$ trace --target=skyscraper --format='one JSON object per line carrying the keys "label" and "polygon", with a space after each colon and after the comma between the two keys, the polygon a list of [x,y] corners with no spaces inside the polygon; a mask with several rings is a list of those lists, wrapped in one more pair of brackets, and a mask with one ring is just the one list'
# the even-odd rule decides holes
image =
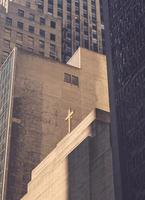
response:
{"label": "skyscraper", "polygon": [[[16,0],[12,0],[12,2],[15,2],[24,6],[28,6],[32,9],[36,10],[39,13],[47,15],[53,16],[62,20],[62,59],[65,63],[69,59],[79,46],[98,52],[103,53],[104,51],[104,39],[103,35],[104,31],[104,27],[101,20],[101,13],[100,13],[102,6],[100,6],[100,0],[74,0],[76,1],[70,0]],[[57,33],[60,34],[60,32]]]}
{"label": "skyscraper", "polygon": [[114,161],[116,200],[145,200],[145,125],[145,88],[144,84],[145,80],[145,11],[145,1],[141,0],[142,1],[125,0],[127,1],[119,0],[114,1],[112,0],[104,0],[104,11],[106,34],[106,40],[108,63],[109,78],[112,120],[112,138]]}
{"label": "skyscraper", "polygon": [[48,58],[52,58],[61,61],[62,52],[61,47],[62,34],[61,36],[62,29],[61,24],[61,19],[54,17],[50,15],[46,15],[35,10],[30,8],[28,4],[24,6],[20,4],[14,2],[10,2],[7,10],[2,6],[0,4],[0,65],[4,62],[6,58],[14,47],[14,46],[25,49],[25,50],[36,53],[39,55],[44,56]]}

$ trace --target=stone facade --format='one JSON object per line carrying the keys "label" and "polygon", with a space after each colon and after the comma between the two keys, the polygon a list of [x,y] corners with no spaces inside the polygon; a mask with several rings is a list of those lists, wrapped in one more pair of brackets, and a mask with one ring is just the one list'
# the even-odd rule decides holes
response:
{"label": "stone facade", "polygon": [[28,185],[28,193],[20,200],[42,200],[46,199],[59,200],[57,199],[66,200],[114,200],[114,186],[113,181],[112,158],[112,151],[110,143],[110,128],[109,117],[108,113],[98,110],[90,113],[70,134],[66,135],[52,152],[32,171],[32,176],[31,181]]}
{"label": "stone facade", "polygon": [[61,39],[62,41],[61,32],[62,28],[61,27],[61,20],[50,15],[45,15],[47,14],[40,13],[28,7],[13,2],[9,2],[9,6],[7,11],[5,10],[3,6],[0,5],[0,65],[1,65],[14,47],[15,46],[29,51],[30,52],[34,52],[49,58],[49,57],[60,60],[61,62],[61,53],[62,55],[61,46]]}
{"label": "stone facade", "polygon": [[102,15],[101,10],[100,0],[75,0],[77,1],[69,0],[65,1],[61,0],[55,0],[51,1],[47,0],[40,0],[38,1],[34,0],[28,1],[30,0],[12,0],[12,2],[15,2],[24,6],[25,6],[29,3],[30,8],[35,10],[38,13],[43,13],[46,15],[54,16],[56,18],[61,18],[62,20],[62,58],[64,62],[67,62],[68,60],[74,53],[78,48],[80,46],[94,51],[97,52],[103,53],[105,48],[104,47],[104,29],[103,22],[101,18]]}
{"label": "stone facade", "polygon": [[75,66],[68,65],[62,64],[53,60],[45,59],[33,54],[22,50],[18,50],[15,62],[15,74],[14,91],[12,99],[13,99],[12,130],[9,134],[11,135],[9,151],[10,151],[8,172],[8,182],[6,188],[7,200],[17,200],[25,194],[27,185],[30,180],[30,176],[32,169],[46,157],[50,151],[54,149],[59,141],[68,133],[68,126],[65,120],[69,107],[74,111],[72,122],[72,130],[96,107],[105,111],[109,111],[108,96],[107,74],[106,67],[106,60],[105,56],[84,49],[80,49],[80,64],[79,68]]}

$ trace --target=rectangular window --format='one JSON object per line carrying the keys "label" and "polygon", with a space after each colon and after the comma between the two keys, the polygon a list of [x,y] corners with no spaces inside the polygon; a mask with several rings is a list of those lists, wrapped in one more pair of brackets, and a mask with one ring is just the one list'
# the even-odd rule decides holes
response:
{"label": "rectangular window", "polygon": [[55,53],[56,50],[56,46],[55,45],[50,43],[50,51],[53,53]]}
{"label": "rectangular window", "polygon": [[86,38],[85,40],[84,38],[83,45],[85,48],[89,48],[89,42]]}
{"label": "rectangular window", "polygon": [[40,25],[45,25],[45,18],[41,17],[40,18]]}
{"label": "rectangular window", "polygon": [[24,11],[20,9],[18,9],[18,16],[23,17],[24,17]]}
{"label": "rectangular window", "polygon": [[55,45],[50,43],[50,57],[54,59],[56,58],[56,46]]}
{"label": "rectangular window", "polygon": [[29,14],[29,19],[30,21],[34,21],[35,19],[35,15],[33,14]]}
{"label": "rectangular window", "polygon": [[40,29],[39,33],[42,38],[45,38],[45,31],[41,29]]}
{"label": "rectangular window", "polygon": [[58,8],[57,13],[58,16],[61,17],[63,16],[63,13],[61,8]]}
{"label": "rectangular window", "polygon": [[50,39],[51,41],[55,41],[56,38],[54,34],[50,34]]}
{"label": "rectangular window", "polygon": [[33,26],[29,26],[29,31],[30,33],[34,33],[34,27]]}
{"label": "rectangular window", "polygon": [[43,40],[39,40],[39,47],[44,49],[45,48],[45,44]]}
{"label": "rectangular window", "polygon": [[93,50],[95,51],[99,50],[97,48],[97,43],[93,43]]}
{"label": "rectangular window", "polygon": [[69,83],[76,86],[79,86],[79,78],[76,76],[66,73],[64,73],[64,82]]}
{"label": "rectangular window", "polygon": [[77,76],[72,75],[72,84],[78,86],[79,84],[79,80]]}
{"label": "rectangular window", "polygon": [[6,24],[8,26],[12,26],[12,19],[8,17],[6,17],[5,25]]}
{"label": "rectangular window", "polygon": [[52,21],[51,20],[50,26],[51,24],[51,28],[56,28],[56,22]]}
{"label": "rectangular window", "polygon": [[17,22],[17,27],[22,30],[23,30],[23,23],[21,22]]}
{"label": "rectangular window", "polygon": [[64,74],[64,82],[69,83],[71,83],[71,74],[65,73]]}
{"label": "rectangular window", "polygon": [[48,13],[52,15],[53,13],[53,0],[48,0]]}

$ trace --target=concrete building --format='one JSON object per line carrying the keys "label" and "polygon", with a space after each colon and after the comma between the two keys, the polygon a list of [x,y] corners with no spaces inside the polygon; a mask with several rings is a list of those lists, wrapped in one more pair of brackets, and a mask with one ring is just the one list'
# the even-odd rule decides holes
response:
{"label": "concrete building", "polygon": [[106,34],[106,39],[108,63],[108,69],[110,92],[110,96],[112,120],[112,137],[114,165],[115,191],[117,200],[145,200],[145,102],[145,53],[145,1],[135,1],[131,0],[125,1],[115,0],[117,1],[109,0],[104,0],[104,10]]}
{"label": "concrete building", "polygon": [[0,73],[0,92],[1,90],[0,99],[1,104],[0,111],[0,156],[1,160],[0,173],[1,174],[0,181],[1,190],[0,195],[2,200],[18,200],[26,193],[27,185],[30,180],[31,171],[38,164],[55,148],[57,143],[68,133],[68,126],[65,120],[70,107],[74,112],[71,124],[71,130],[75,128],[94,108],[97,108],[105,111],[109,111],[108,96],[107,74],[106,67],[106,60],[105,56],[90,51],[86,49],[79,49],[67,64],[62,64],[56,61],[44,58],[24,50],[13,51],[8,59],[2,66]]}
{"label": "concrete building", "polygon": [[[38,13],[43,13],[46,15],[54,16],[56,18],[61,18],[62,20],[62,58],[64,62],[67,62],[68,60],[73,54],[79,46],[95,51],[95,52],[104,53],[105,48],[104,41],[104,26],[102,23],[102,2],[100,6],[100,0],[64,0],[12,0],[10,1],[15,2],[24,6],[24,7],[28,6],[33,9]],[[60,34],[59,31],[57,35]]]}
{"label": "concrete building", "polygon": [[110,121],[109,114],[100,110],[94,110],[69,134],[68,134],[59,142],[54,150],[32,171],[31,181],[28,185],[28,193],[20,200],[49,200],[47,199],[56,200],[60,199],[63,200],[114,200],[114,186],[113,181],[112,158],[112,150],[110,142]]}
{"label": "concrete building", "polygon": [[59,18],[55,18],[50,15],[46,15],[42,13],[37,12],[27,6],[23,6],[23,5],[12,2],[9,2],[8,10],[5,10],[3,6],[0,5],[0,63],[3,63],[10,52],[14,47],[15,46],[20,47],[27,50],[31,52],[34,52],[49,58],[49,57],[60,60],[61,62],[61,56],[62,52],[61,47],[61,39],[62,41],[61,32],[62,28],[61,25],[61,21]]}

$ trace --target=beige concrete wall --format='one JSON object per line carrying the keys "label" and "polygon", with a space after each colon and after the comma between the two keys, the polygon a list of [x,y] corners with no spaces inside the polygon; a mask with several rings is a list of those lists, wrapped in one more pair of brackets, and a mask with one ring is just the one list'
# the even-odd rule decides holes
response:
{"label": "beige concrete wall", "polygon": [[[91,94],[91,90],[95,90],[93,92],[95,93],[96,99],[95,98],[96,103],[96,107],[106,111],[109,111],[109,107],[108,90],[108,84],[107,71],[106,56],[99,54],[96,53],[83,48],[79,48],[71,58],[68,62],[67,64],[72,65],[72,66],[82,68],[82,77],[86,77],[86,73],[87,75],[88,82],[84,82],[83,86],[86,90],[88,88],[89,91],[87,92]],[[94,82],[95,79],[95,83],[93,86],[96,88],[92,88],[92,85],[91,82]],[[90,80],[89,78],[90,76]]]}
{"label": "beige concrete wall", "polygon": [[109,126],[108,122],[101,118],[97,121],[95,121],[97,113],[93,111],[73,130],[70,134],[65,136],[65,137],[49,155],[33,170],[32,177],[31,181],[28,186],[28,193],[20,200],[39,200],[50,199],[55,200],[59,199],[64,200],[69,200],[73,199],[80,200],[94,200],[98,199],[113,200],[114,198],[114,194],[112,162],[112,156],[110,144],[110,139]]}

